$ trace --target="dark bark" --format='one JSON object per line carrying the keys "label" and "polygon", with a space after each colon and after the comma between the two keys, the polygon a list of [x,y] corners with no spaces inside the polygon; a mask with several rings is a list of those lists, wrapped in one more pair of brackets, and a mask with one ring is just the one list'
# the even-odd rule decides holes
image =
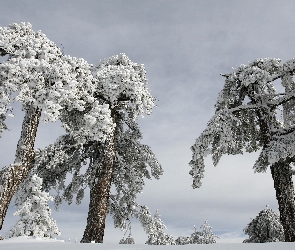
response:
{"label": "dark bark", "polygon": [[[98,170],[96,176],[96,180],[94,184],[90,188],[90,199],[89,210],[87,219],[87,223],[81,243],[90,243],[92,240],[96,243],[102,243],[103,241],[107,211],[111,185],[112,181],[113,165],[115,155],[114,138],[113,134],[112,137],[105,143],[104,148],[104,153],[102,165],[98,161],[96,165],[101,165]],[[93,160],[99,160],[99,156]]]}
{"label": "dark bark", "polygon": [[35,156],[34,147],[37,130],[39,123],[41,112],[38,108],[29,108],[25,113],[25,115],[22,126],[21,136],[18,142],[15,158],[15,163],[2,169],[0,173],[0,231],[2,228],[3,223],[6,215],[9,204],[18,187],[21,183],[26,177],[32,165],[31,163]]}
{"label": "dark bark", "polygon": [[279,162],[271,165],[271,171],[272,177],[274,181],[274,187],[276,191],[276,197],[278,201],[280,214],[280,220],[284,229],[285,239],[286,242],[295,242],[295,207],[294,192],[294,188],[292,178],[292,173],[290,164],[287,162]]}

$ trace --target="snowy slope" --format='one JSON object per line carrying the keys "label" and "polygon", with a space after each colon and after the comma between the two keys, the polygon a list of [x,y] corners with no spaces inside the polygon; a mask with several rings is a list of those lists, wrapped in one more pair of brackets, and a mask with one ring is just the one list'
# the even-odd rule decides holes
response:
{"label": "snowy slope", "polygon": [[295,249],[295,243],[260,243],[262,244],[254,243],[245,244],[239,243],[233,244],[227,244],[221,243],[206,245],[195,245],[173,246],[153,246],[140,244],[130,245],[108,244],[88,244],[72,243],[50,240],[27,239],[23,237],[20,237],[11,239],[0,241],[0,249],[3,250],[9,249],[14,250],[22,249],[20,250],[53,250],[80,250],[83,245],[83,250],[94,249],[114,250],[129,249],[143,250],[148,249],[177,249],[190,250],[194,249],[215,250],[286,250]]}

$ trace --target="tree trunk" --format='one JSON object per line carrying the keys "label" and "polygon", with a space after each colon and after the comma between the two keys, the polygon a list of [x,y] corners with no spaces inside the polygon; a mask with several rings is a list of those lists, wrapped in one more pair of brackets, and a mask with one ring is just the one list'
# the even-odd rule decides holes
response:
{"label": "tree trunk", "polygon": [[[107,212],[111,185],[112,181],[113,165],[115,154],[114,139],[114,135],[106,142],[104,153],[105,151],[103,162],[99,170],[96,175],[96,180],[94,184],[90,188],[90,200],[89,209],[86,228],[82,239],[80,243],[90,243],[92,240],[96,243],[102,243],[103,241],[105,227],[105,223]],[[101,165],[98,161],[97,166]],[[95,158],[99,160],[99,157]]]}
{"label": "tree trunk", "polygon": [[2,228],[3,223],[6,215],[9,204],[18,187],[21,183],[26,177],[28,173],[31,168],[31,163],[35,156],[34,147],[35,139],[40,118],[42,112],[37,108],[29,108],[25,113],[25,115],[22,126],[21,136],[18,142],[15,158],[15,163],[3,168],[0,173],[0,231]]}
{"label": "tree trunk", "polygon": [[[288,242],[295,242],[295,196],[293,183],[292,178],[292,173],[290,164],[290,160],[283,160],[274,164],[270,167],[273,180],[274,180],[274,187],[276,191],[276,197],[278,202],[280,215],[280,220],[282,225],[284,229],[285,241]],[[261,135],[261,140],[266,148],[271,140],[270,134],[270,129],[269,127],[275,119],[274,117],[269,117],[266,111],[260,110],[256,112],[259,118]]]}
{"label": "tree trunk", "polygon": [[279,162],[274,164],[270,167],[273,180],[274,180],[274,187],[276,191],[276,197],[278,201],[280,214],[280,220],[284,229],[285,239],[286,242],[295,242],[295,207],[294,192],[294,188],[292,178],[291,167],[289,163],[283,162]]}

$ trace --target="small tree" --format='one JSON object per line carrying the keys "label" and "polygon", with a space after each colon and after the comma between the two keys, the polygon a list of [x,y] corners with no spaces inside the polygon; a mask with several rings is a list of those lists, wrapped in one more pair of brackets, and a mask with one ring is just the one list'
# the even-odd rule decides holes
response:
{"label": "small tree", "polygon": [[191,244],[191,239],[190,237],[180,236],[175,240],[175,244],[178,245],[184,245]]}
{"label": "small tree", "polygon": [[194,226],[194,231],[191,235],[190,237],[180,236],[175,240],[176,245],[180,245],[193,244],[198,244],[199,242],[200,236],[200,232],[198,232],[195,225]]}
{"label": "small tree", "polygon": [[178,237],[176,241],[175,241],[177,245],[196,244],[209,244],[216,243],[215,237],[216,238],[218,238],[218,236],[214,234],[213,234],[211,226],[209,225],[207,221],[205,221],[205,222],[201,227],[201,231],[197,231],[196,226],[194,226],[194,231],[191,235],[190,237],[184,237],[182,236]]}
{"label": "small tree", "polygon": [[41,237],[52,238],[52,234],[60,235],[60,231],[58,229],[55,221],[51,217],[51,210],[48,205],[48,201],[54,199],[46,192],[42,191],[42,179],[34,174],[29,181],[27,181],[22,185],[26,185],[26,187],[22,189],[22,195],[17,196],[20,198],[16,201],[18,208],[14,215],[16,216],[20,216],[20,218],[12,229],[7,233],[6,238],[22,236],[34,236]]}
{"label": "small tree", "polygon": [[216,242],[215,238],[220,238],[217,235],[213,234],[212,229],[212,228],[206,220],[202,226],[201,227],[200,226],[201,230],[199,234],[198,244],[209,244],[216,243]]}
{"label": "small tree", "polygon": [[120,240],[119,244],[135,244],[134,238],[133,238],[131,234],[125,239],[123,236],[123,239]]}
{"label": "small tree", "polygon": [[200,242],[200,233],[201,232],[197,231],[195,224],[194,227],[194,231],[189,238],[190,240],[189,244],[199,244]]}
{"label": "small tree", "polygon": [[175,245],[175,241],[174,241],[172,236],[165,233],[164,231],[166,227],[163,222],[160,218],[160,214],[157,210],[153,218],[150,213],[146,210],[141,215],[140,222],[145,225],[143,226],[148,234],[148,239],[146,243],[146,244],[151,245]]}
{"label": "small tree", "polygon": [[[135,242],[131,232],[131,221],[129,221],[129,223],[126,229],[123,237],[120,241],[119,244],[135,244]],[[125,236],[127,232],[128,230],[129,232],[129,234],[127,238],[125,240]]]}
{"label": "small tree", "polygon": [[278,214],[267,206],[266,208],[259,212],[258,216],[250,222],[244,230],[244,231],[247,235],[248,233],[249,239],[244,240],[243,243],[258,243],[273,242],[284,241],[285,237],[284,236],[284,230],[282,225],[281,224],[280,219]]}

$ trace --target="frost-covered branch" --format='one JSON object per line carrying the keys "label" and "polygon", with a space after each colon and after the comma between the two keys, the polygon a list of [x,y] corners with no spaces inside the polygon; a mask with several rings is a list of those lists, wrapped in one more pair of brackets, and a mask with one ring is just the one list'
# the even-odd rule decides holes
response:
{"label": "frost-covered branch", "polygon": [[[193,187],[197,188],[201,186],[201,180],[204,176],[205,167],[203,158],[209,154],[212,154],[213,164],[216,165],[223,154],[242,154],[244,150],[247,152],[252,152],[261,149],[260,154],[253,167],[256,172],[265,172],[270,165],[270,167],[281,214],[281,220],[284,228],[285,238],[286,241],[295,241],[295,215],[294,192],[290,163],[294,161],[295,151],[294,149],[295,137],[294,125],[295,121],[295,84],[293,78],[295,71],[295,60],[293,59],[283,64],[279,59],[270,59],[268,58],[256,60],[248,65],[242,65],[229,74],[226,74],[225,84],[219,95],[217,102],[215,106],[216,112],[204,131],[197,139],[195,143],[192,147],[193,156],[190,163],[191,167],[190,173],[193,178]],[[285,90],[284,94],[277,94],[273,81],[281,78],[281,83]],[[278,119],[277,110],[282,110],[282,119]],[[248,101],[247,105],[243,104]]]}

